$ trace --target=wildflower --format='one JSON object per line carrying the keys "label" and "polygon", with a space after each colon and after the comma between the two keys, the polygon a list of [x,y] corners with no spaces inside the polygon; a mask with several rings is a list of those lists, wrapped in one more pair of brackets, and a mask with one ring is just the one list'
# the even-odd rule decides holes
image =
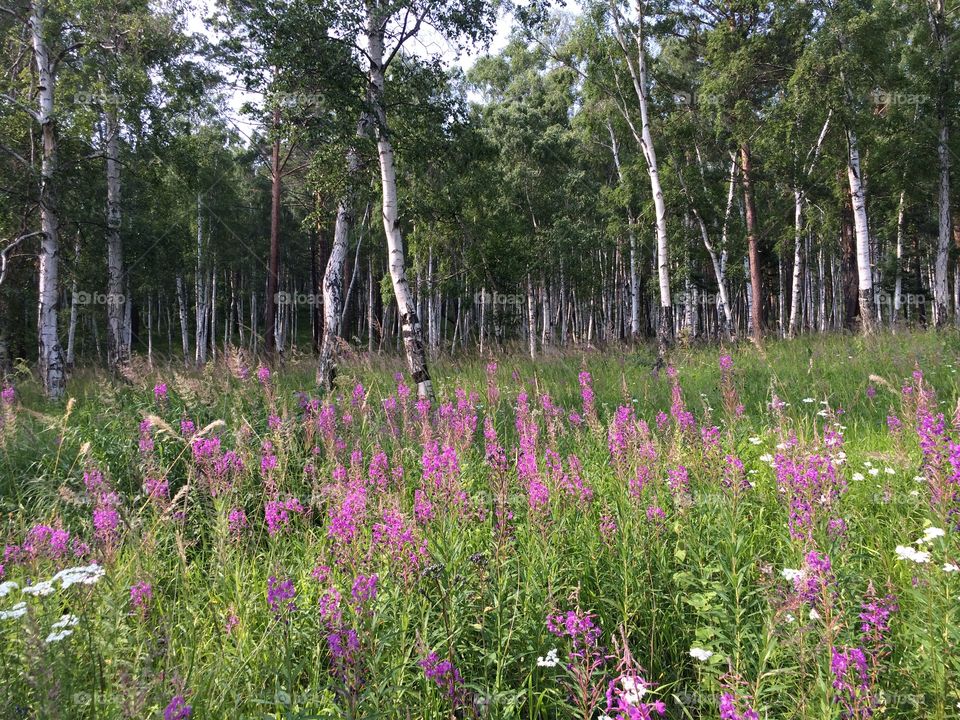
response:
{"label": "wildflower", "polygon": [[960,568],[957,564],[951,563],[944,563],[943,568],[942,568],[944,572],[949,573],[960,572]]}
{"label": "wildflower", "polygon": [[945,536],[945,532],[943,529],[936,527],[930,527],[925,529],[923,537],[917,540],[915,544],[927,544],[932,543],[933,540]]}
{"label": "wildflower", "polygon": [[463,686],[463,680],[460,673],[450,660],[440,660],[436,652],[432,652],[419,663],[427,679],[433,681],[456,706],[463,702],[465,693]]}
{"label": "wildflower", "polygon": [[27,611],[26,602],[18,602],[12,606],[10,610],[0,610],[0,620],[13,619],[19,618],[26,614]]}
{"label": "wildflower", "polygon": [[278,619],[286,612],[295,612],[297,608],[295,603],[296,589],[292,580],[288,579],[278,581],[276,577],[271,576],[268,580],[267,603]]}
{"label": "wildflower", "polygon": [[541,656],[537,658],[537,667],[546,667],[551,668],[557,666],[559,663],[558,652],[555,647],[547,652],[546,656]]}
{"label": "wildflower", "polygon": [[691,657],[699,661],[704,662],[708,661],[714,654],[713,652],[699,647],[690,647],[689,653]]}
{"label": "wildflower", "polygon": [[643,702],[643,698],[649,691],[649,683],[640,676],[625,674],[609,682],[606,694],[607,703],[606,715],[617,720],[650,720],[654,714],[665,715],[666,707],[664,701]]}
{"label": "wildflower", "polygon": [[66,589],[75,584],[91,585],[97,583],[105,574],[105,570],[99,565],[95,563],[88,566],[82,566],[63,569],[56,574],[52,579],[54,581],[58,580],[62,583],[62,587]]}
{"label": "wildflower", "polygon": [[230,534],[236,538],[240,536],[246,528],[248,524],[248,520],[244,510],[238,507],[233,507],[228,514],[228,527]]}
{"label": "wildflower", "polygon": [[60,641],[68,637],[73,634],[73,630],[68,629],[64,629],[48,634],[44,641],[46,644],[55,643]]}
{"label": "wildflower", "polygon": [[301,514],[305,511],[297,498],[291,497],[284,501],[268,501],[264,507],[265,518],[268,528],[268,534],[272,537],[288,528],[291,521],[291,513],[297,514]]}
{"label": "wildflower", "polygon": [[76,626],[79,622],[79,618],[77,616],[70,614],[63,614],[60,619],[51,625],[51,629],[56,630],[60,630],[62,629]]}
{"label": "wildflower", "polygon": [[176,695],[170,701],[164,711],[163,716],[164,720],[187,720],[191,717],[192,711],[192,707],[186,703],[185,698],[181,695]]}
{"label": "wildflower", "polygon": [[260,384],[265,385],[269,383],[271,377],[271,373],[269,368],[262,365],[258,367],[256,375],[258,380]]}
{"label": "wildflower", "polygon": [[781,575],[788,581],[793,582],[797,579],[803,577],[803,571],[796,569],[789,568],[785,568],[781,571]]}
{"label": "wildflower", "polygon": [[167,395],[168,389],[166,383],[159,383],[154,386],[153,392],[156,400],[161,402],[167,400]]}
{"label": "wildflower", "polygon": [[46,580],[24,587],[21,591],[22,593],[34,596],[44,596],[49,595],[54,592],[55,589],[52,580]]}
{"label": "wildflower", "polygon": [[358,575],[353,582],[351,593],[355,606],[359,607],[371,603],[376,597],[377,591],[378,577],[375,573],[369,576]]}
{"label": "wildflower", "polygon": [[[759,717],[755,710],[748,705],[745,701],[740,701],[733,693],[727,692],[723,692],[720,698],[720,720],[758,720]],[[741,705],[744,706],[741,711]]]}
{"label": "wildflower", "polygon": [[149,610],[149,606],[152,599],[152,585],[147,582],[142,582],[133,585],[130,589],[130,601],[134,610],[145,616]]}
{"label": "wildflower", "polygon": [[5,581],[0,584],[0,597],[4,597],[12,591],[18,589],[19,585],[13,581]]}
{"label": "wildflower", "polygon": [[899,559],[911,561],[920,564],[927,563],[930,559],[931,556],[929,552],[921,551],[909,546],[898,545],[895,549],[895,551]]}
{"label": "wildflower", "polygon": [[5,385],[0,392],[0,401],[7,405],[12,405],[14,401],[15,397],[15,390],[13,386],[9,385]]}

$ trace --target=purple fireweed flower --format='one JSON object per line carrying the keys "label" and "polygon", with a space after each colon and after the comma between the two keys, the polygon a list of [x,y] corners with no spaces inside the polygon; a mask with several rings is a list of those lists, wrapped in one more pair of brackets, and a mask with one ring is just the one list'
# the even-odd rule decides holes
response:
{"label": "purple fireweed flower", "polygon": [[228,517],[228,529],[231,535],[235,538],[239,538],[248,526],[248,520],[245,511],[241,508],[235,507],[230,510]]}
{"label": "purple fireweed flower", "polygon": [[111,542],[117,535],[120,522],[119,514],[114,507],[107,505],[102,505],[94,510],[93,516],[93,520],[95,535],[98,539],[104,542]]}
{"label": "purple fireweed flower", "polygon": [[901,420],[895,415],[888,415],[886,419],[886,423],[889,431],[893,434],[898,434],[901,430],[903,425]]}
{"label": "purple fireweed flower", "polygon": [[295,602],[296,594],[296,589],[292,580],[288,578],[283,580],[278,580],[275,576],[271,576],[268,580],[267,601],[270,608],[278,619],[282,618],[284,614],[295,612],[297,609]]}
{"label": "purple fireweed flower", "polygon": [[291,521],[291,513],[295,515],[303,514],[304,509],[297,498],[290,497],[283,501],[276,500],[266,502],[264,508],[265,518],[268,528],[268,534],[272,537],[288,528]]}
{"label": "purple fireweed flower", "polygon": [[589,372],[584,371],[579,374],[578,380],[581,390],[581,396],[583,405],[582,410],[584,418],[591,423],[596,421],[595,395],[592,386],[592,379]]}
{"label": "purple fireweed flower", "polygon": [[167,399],[167,395],[168,391],[166,383],[159,383],[154,386],[153,392],[156,400],[159,401],[164,401]]}
{"label": "purple fireweed flower", "polygon": [[186,703],[185,698],[181,695],[176,695],[170,701],[164,711],[163,716],[164,720],[187,720],[191,717],[192,711],[192,707]]}
{"label": "purple fireweed flower", "polygon": [[625,674],[608,682],[606,693],[606,710],[605,715],[616,720],[651,720],[655,714],[663,716],[666,711],[666,704],[661,700],[655,700],[651,702],[644,702],[642,698],[646,695],[650,687],[650,683],[638,675],[630,674]]}
{"label": "purple fireweed flower", "polygon": [[183,436],[188,437],[192,436],[196,430],[195,425],[193,421],[189,419],[183,419],[180,423],[180,431]]}
{"label": "purple fireweed flower", "polygon": [[256,375],[258,380],[260,384],[265,385],[269,383],[271,378],[271,372],[269,368],[262,365],[258,367]]}
{"label": "purple fireweed flower", "polygon": [[571,657],[583,660],[588,660],[602,657],[603,654],[599,646],[601,629],[595,622],[595,615],[577,610],[570,610],[565,613],[560,613],[546,616],[546,625],[549,632],[560,638],[569,638],[572,642]]}
{"label": "purple fireweed flower", "polygon": [[0,401],[7,405],[12,405],[15,399],[15,390],[13,386],[9,385],[5,385],[0,392]]}
{"label": "purple fireweed flower", "polygon": [[610,515],[602,515],[600,518],[600,534],[605,542],[611,543],[617,532],[618,528],[615,518]]}
{"label": "purple fireweed flower", "polygon": [[732,370],[734,365],[732,357],[728,354],[720,355],[719,362],[720,369],[726,372]]}
{"label": "purple fireweed flower", "polygon": [[745,701],[739,700],[732,692],[725,692],[721,694],[719,703],[720,707],[720,720],[759,720],[759,716],[755,710]]}
{"label": "purple fireweed flower", "polygon": [[668,483],[672,493],[676,497],[689,494],[689,476],[686,467],[681,465],[674,469],[668,470]]}
{"label": "purple fireweed flower", "polygon": [[133,611],[145,616],[148,613],[150,604],[153,596],[151,583],[146,582],[143,582],[132,585],[130,589],[130,601]]}
{"label": "purple fireweed flower", "polygon": [[442,690],[448,699],[456,705],[461,704],[464,700],[465,690],[463,686],[463,680],[457,668],[448,659],[441,660],[435,652],[431,652],[428,656],[419,662],[427,679],[433,681],[436,686]]}
{"label": "purple fireweed flower", "polygon": [[869,670],[865,652],[860,648],[843,648],[831,647],[831,671],[833,675],[832,685],[835,690],[834,700],[842,706],[844,718],[870,718],[873,713],[873,703],[870,692]]}
{"label": "purple fireweed flower", "polygon": [[377,574],[373,574],[368,576],[362,575],[357,575],[352,586],[351,595],[355,607],[359,611],[362,607],[371,603],[375,600],[377,592],[378,578]]}
{"label": "purple fireweed flower", "polygon": [[867,398],[872,399],[876,397],[877,391],[875,387],[871,384],[869,384],[866,389],[866,394]]}

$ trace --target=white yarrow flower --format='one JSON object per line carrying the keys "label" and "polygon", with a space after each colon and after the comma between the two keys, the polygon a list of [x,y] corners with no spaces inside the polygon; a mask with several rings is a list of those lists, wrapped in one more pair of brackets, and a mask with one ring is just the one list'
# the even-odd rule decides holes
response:
{"label": "white yarrow flower", "polygon": [[912,561],[919,564],[926,563],[930,560],[930,553],[925,551],[921,551],[909,546],[898,545],[895,549],[895,551],[899,559]]}
{"label": "white yarrow flower", "polygon": [[26,602],[18,602],[9,610],[0,610],[0,620],[11,619],[16,619],[21,617],[26,614],[27,611]]}
{"label": "white yarrow flower", "polygon": [[803,571],[798,569],[785,568],[781,571],[781,575],[787,580],[792,582],[792,581],[803,576]]}
{"label": "white yarrow flower", "polygon": [[865,477],[862,473],[858,472],[854,472],[851,478],[855,481],[862,481],[866,478]]}
{"label": "white yarrow flower", "polygon": [[709,660],[714,654],[713,652],[699,647],[691,647],[689,651],[690,656],[698,661],[705,662]]}
{"label": "white yarrow flower", "polygon": [[45,643],[49,644],[52,643],[58,642],[68,637],[73,634],[73,630],[67,629],[63,629],[56,632],[49,634],[45,639]]}
{"label": "white yarrow flower", "polygon": [[19,588],[18,584],[13,581],[5,581],[0,584],[0,597],[4,597],[14,590]]}
{"label": "white yarrow flower", "polygon": [[70,614],[63,614],[61,619],[52,624],[51,629],[55,630],[59,630],[70,627],[74,627],[79,623],[79,619],[77,616]]}
{"label": "white yarrow flower", "polygon": [[760,445],[762,441],[759,437],[754,436],[749,438],[749,442],[754,445]]}
{"label": "white yarrow flower", "polygon": [[556,648],[549,650],[546,656],[540,656],[537,660],[537,665],[540,667],[554,667],[559,663],[558,652]]}
{"label": "white yarrow flower", "polygon": [[960,568],[957,564],[949,563],[945,563],[943,566],[943,571],[949,573],[960,572]]}
{"label": "white yarrow flower", "polygon": [[51,580],[47,580],[22,588],[22,593],[34,596],[45,596],[53,593],[55,589]]}

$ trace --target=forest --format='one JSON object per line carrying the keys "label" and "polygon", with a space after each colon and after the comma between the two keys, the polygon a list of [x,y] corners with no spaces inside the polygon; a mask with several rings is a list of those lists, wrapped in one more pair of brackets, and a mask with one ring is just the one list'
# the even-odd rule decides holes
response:
{"label": "forest", "polygon": [[[364,353],[403,353],[418,384],[429,380],[428,361],[442,355],[522,347],[532,358],[551,349],[655,341],[662,354],[674,342],[792,337],[798,334],[954,323],[960,298],[956,259],[960,228],[949,182],[955,152],[957,12],[947,1],[589,2],[557,8],[545,3],[233,0],[191,8],[177,1],[39,0],[3,8],[2,151],[0,367],[9,372],[16,358],[35,363],[48,396],[60,397],[71,369],[84,363],[122,369],[134,359],[179,358],[192,367],[239,350],[274,360],[309,353],[316,357],[318,385],[331,387],[339,358]],[[450,60],[471,51],[477,59],[466,68]]]}

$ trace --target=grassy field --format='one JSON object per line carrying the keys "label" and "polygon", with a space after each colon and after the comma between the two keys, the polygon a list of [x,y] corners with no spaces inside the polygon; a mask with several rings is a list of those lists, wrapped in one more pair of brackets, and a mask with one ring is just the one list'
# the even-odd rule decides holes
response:
{"label": "grassy field", "polygon": [[535,363],[521,357],[440,361],[434,368],[438,405],[418,404],[391,360],[355,361],[343,368],[335,397],[318,396],[309,362],[295,360],[271,373],[236,359],[193,372],[174,366],[138,371],[122,382],[86,369],[73,375],[66,407],[46,405],[26,368],[17,373],[0,400],[0,539],[5,545],[0,591],[0,718],[648,718],[948,718],[960,713],[958,642],[960,459],[957,374],[960,338],[949,332],[803,339],[754,347],[676,349],[669,369],[656,375],[646,349],[549,356]]}

